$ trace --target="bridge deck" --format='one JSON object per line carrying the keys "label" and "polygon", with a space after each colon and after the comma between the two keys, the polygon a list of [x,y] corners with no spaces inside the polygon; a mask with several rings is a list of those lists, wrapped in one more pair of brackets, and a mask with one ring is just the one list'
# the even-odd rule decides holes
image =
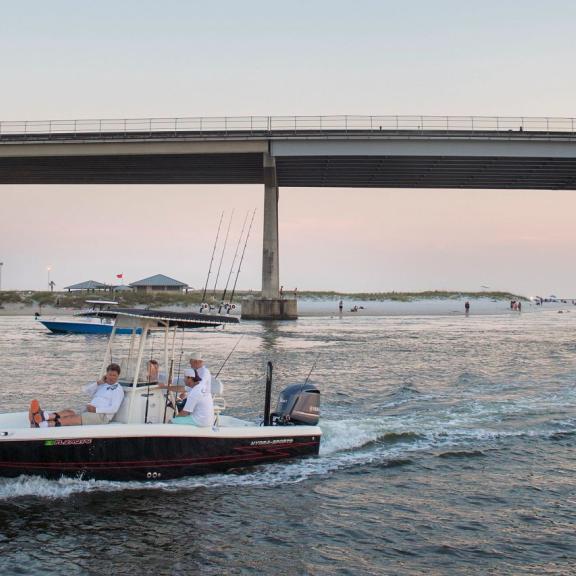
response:
{"label": "bridge deck", "polygon": [[576,189],[576,134],[573,130],[525,129],[522,124],[516,129],[439,129],[423,128],[381,129],[377,123],[372,128],[281,128],[186,130],[137,129],[77,131],[39,130],[35,132],[21,131],[4,123],[0,132],[0,184],[264,184],[263,157],[268,150],[276,159],[278,185],[284,187],[463,188],[570,189]]}

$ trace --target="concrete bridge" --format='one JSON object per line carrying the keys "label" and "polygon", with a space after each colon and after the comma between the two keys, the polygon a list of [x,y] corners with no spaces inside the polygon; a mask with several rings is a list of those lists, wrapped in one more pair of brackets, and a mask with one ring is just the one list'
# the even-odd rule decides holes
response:
{"label": "concrete bridge", "polygon": [[540,189],[576,189],[576,120],[571,118],[386,116],[319,116],[273,117],[254,117],[44,121],[0,122],[0,184],[265,184],[262,300],[244,304],[244,317],[289,318],[296,316],[296,302],[279,298],[278,187],[322,187]]}

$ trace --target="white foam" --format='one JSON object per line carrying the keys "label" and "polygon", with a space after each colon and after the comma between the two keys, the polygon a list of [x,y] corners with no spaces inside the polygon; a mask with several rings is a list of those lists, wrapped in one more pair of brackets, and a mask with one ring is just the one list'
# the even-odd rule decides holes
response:
{"label": "white foam", "polygon": [[[558,432],[576,431],[576,424],[573,419],[551,421],[546,429],[499,430],[492,426],[474,426],[479,415],[475,409],[467,417],[462,412],[455,414],[448,408],[429,414],[412,414],[355,419],[323,420],[320,424],[323,430],[323,438],[319,457],[259,466],[244,474],[216,474],[198,477],[189,477],[171,481],[117,482],[73,479],[48,480],[37,477],[24,476],[14,479],[0,480],[0,500],[30,497],[49,499],[67,498],[75,494],[101,491],[146,490],[180,491],[201,488],[212,489],[226,487],[270,487],[301,482],[310,478],[330,474],[338,470],[411,457],[415,454],[451,447],[472,448],[478,449],[497,441],[513,437],[549,437]],[[487,417],[486,412],[499,413],[499,407],[483,407],[482,419]]]}

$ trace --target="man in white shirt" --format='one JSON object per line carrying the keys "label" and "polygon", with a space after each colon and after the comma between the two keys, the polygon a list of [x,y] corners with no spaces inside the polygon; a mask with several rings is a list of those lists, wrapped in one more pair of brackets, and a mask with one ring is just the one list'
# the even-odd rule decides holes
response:
{"label": "man in white shirt", "polygon": [[178,413],[180,414],[171,421],[175,424],[190,424],[201,427],[210,427],[214,422],[214,410],[213,401],[209,384],[211,381],[210,375],[207,368],[204,377],[200,377],[198,369],[191,368],[185,370],[185,382],[186,386],[189,390],[184,408]]}
{"label": "man in white shirt", "polygon": [[168,387],[164,382],[160,382],[160,388],[166,388],[179,393],[176,400],[178,413],[183,410],[186,403],[187,397],[194,387],[189,383],[199,384],[203,390],[207,390],[211,394],[211,385],[212,377],[210,372],[204,364],[203,358],[201,353],[193,353],[189,358],[191,369],[190,376],[186,376],[188,369],[185,370],[185,376],[183,385],[179,382],[175,382],[173,386]]}
{"label": "man in white shirt", "polygon": [[108,424],[113,418],[120,406],[124,397],[124,390],[118,382],[120,371],[120,365],[112,363],[107,367],[106,374],[101,380],[85,385],[84,390],[91,395],[91,399],[84,412],[79,414],[70,409],[52,413],[41,410],[38,400],[32,400],[29,410],[30,423],[32,427],[41,427],[91,425]]}
{"label": "man in white shirt", "polygon": [[211,383],[212,377],[210,372],[204,364],[202,354],[198,353],[193,353],[190,358],[190,364],[191,368],[195,371],[197,377],[201,379],[200,383],[202,387],[207,389],[211,394]]}

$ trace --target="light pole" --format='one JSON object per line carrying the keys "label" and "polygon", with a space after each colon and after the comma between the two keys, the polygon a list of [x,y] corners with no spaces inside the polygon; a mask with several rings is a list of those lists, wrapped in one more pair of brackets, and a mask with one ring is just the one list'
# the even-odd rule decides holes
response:
{"label": "light pole", "polygon": [[4,263],[2,262],[0,262],[0,292],[2,289],[2,270]]}
{"label": "light pole", "polygon": [[47,268],[48,282],[48,286],[50,289],[51,281],[50,275],[51,269],[51,265],[48,265]]}

